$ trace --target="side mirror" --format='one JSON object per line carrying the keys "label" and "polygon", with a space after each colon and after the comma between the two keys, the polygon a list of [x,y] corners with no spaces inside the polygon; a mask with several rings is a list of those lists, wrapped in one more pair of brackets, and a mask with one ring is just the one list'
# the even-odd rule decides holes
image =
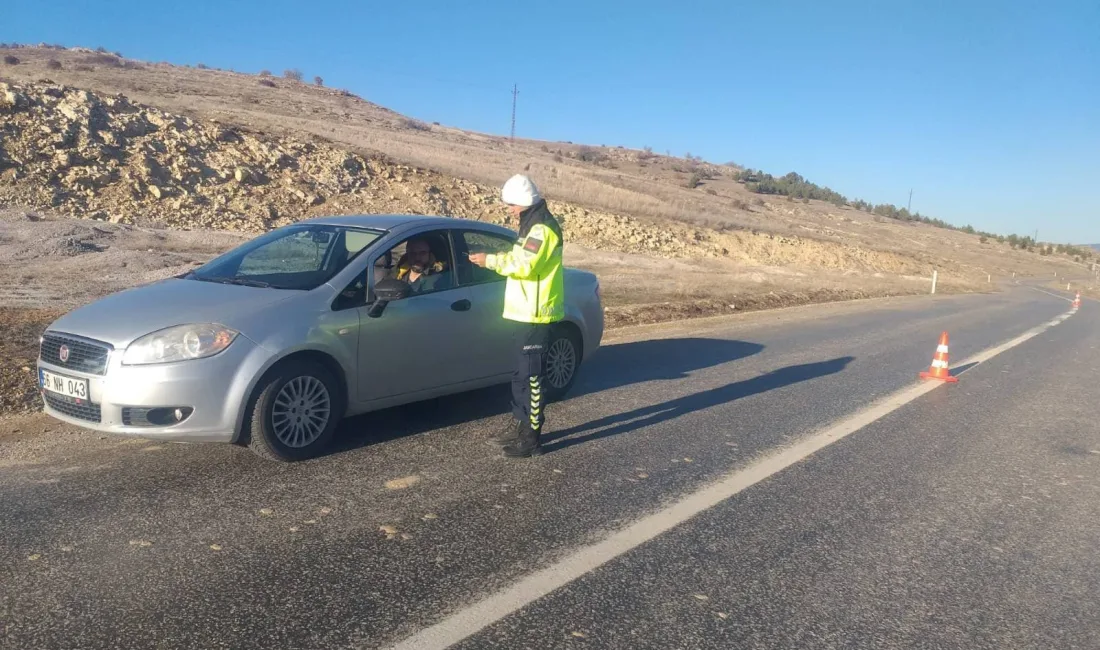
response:
{"label": "side mirror", "polygon": [[411,287],[407,282],[391,278],[380,280],[374,287],[375,301],[368,312],[368,316],[372,318],[377,318],[381,316],[385,308],[391,301],[404,299],[411,294]]}
{"label": "side mirror", "polygon": [[311,238],[314,243],[323,244],[327,244],[330,242],[332,233],[323,231],[315,231],[311,233]]}

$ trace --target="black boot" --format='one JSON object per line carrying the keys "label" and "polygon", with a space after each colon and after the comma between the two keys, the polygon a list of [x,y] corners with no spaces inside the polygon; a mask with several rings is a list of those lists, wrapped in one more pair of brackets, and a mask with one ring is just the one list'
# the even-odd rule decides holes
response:
{"label": "black boot", "polygon": [[513,418],[502,433],[490,440],[491,443],[501,446],[516,444],[519,442],[522,431],[525,427],[523,423]]}
{"label": "black boot", "polygon": [[524,426],[517,442],[506,446],[503,449],[504,456],[514,458],[523,458],[541,455],[543,452],[540,442],[540,430]]}

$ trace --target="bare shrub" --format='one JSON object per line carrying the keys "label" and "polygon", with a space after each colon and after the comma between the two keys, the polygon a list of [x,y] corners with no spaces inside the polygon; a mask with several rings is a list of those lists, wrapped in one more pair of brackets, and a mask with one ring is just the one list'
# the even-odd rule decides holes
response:
{"label": "bare shrub", "polygon": [[121,67],[123,64],[120,58],[105,51],[83,57],[82,61],[91,64],[96,64],[113,67]]}
{"label": "bare shrub", "polygon": [[259,76],[264,77],[268,77],[272,76],[272,74],[270,70],[264,69],[259,72]]}
{"label": "bare shrub", "polygon": [[51,59],[47,61],[47,68],[51,70],[61,70],[62,66],[61,62],[55,59]]}
{"label": "bare shrub", "polygon": [[576,155],[579,160],[592,163],[599,163],[610,159],[609,157],[601,151],[595,148],[588,146],[581,146]]}
{"label": "bare shrub", "polygon": [[741,199],[733,199],[732,205],[735,209],[742,210],[747,210],[749,206],[748,206],[747,202]]}
{"label": "bare shrub", "polygon": [[418,131],[430,131],[431,127],[423,122],[413,119],[407,118],[402,121],[402,125],[406,128]]}
{"label": "bare shrub", "polygon": [[5,55],[3,58],[4,63],[8,65],[16,65],[20,63],[19,58],[13,55]]}
{"label": "bare shrub", "polygon": [[323,86],[323,81],[322,77],[316,75],[313,79],[314,85],[319,86]]}
{"label": "bare shrub", "polygon": [[276,87],[276,84],[271,80],[266,78],[262,78],[258,80],[259,85],[269,87]]}
{"label": "bare shrub", "polygon": [[199,62],[196,67],[201,70],[205,70],[209,69],[207,65],[203,63]]}
{"label": "bare shrub", "polygon": [[296,69],[286,69],[283,73],[284,78],[294,81],[300,82],[303,78],[303,74],[300,70]]}

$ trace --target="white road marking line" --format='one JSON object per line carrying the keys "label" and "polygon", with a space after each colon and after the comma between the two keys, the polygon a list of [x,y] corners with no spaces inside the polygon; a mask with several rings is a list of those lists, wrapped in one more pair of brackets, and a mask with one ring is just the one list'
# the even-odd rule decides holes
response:
{"label": "white road marking line", "polygon": [[[510,586],[452,614],[443,620],[389,647],[393,650],[431,650],[448,648],[620,556],[653,539],[752,486],[803,460],[832,443],[840,440],[943,385],[939,382],[929,380],[904,388],[831,425],[682,497],[670,506],[649,515],[591,545],[583,547],[548,566],[522,578]],[[958,366],[977,365],[1025,342],[1069,318],[1074,312],[1069,312],[1004,343],[978,353],[960,362]]]}
{"label": "white road marking line", "polygon": [[1073,299],[1042,289],[1035,287],[1029,287],[1032,289],[1039,292],[1058,298],[1065,300],[1072,303]]}

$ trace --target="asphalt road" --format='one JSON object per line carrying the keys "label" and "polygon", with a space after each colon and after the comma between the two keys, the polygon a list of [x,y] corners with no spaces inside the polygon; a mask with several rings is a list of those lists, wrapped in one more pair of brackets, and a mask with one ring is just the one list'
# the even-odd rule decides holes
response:
{"label": "asphalt road", "polygon": [[[549,454],[522,462],[505,459],[485,441],[505,424],[506,388],[484,391],[348,420],[335,454],[294,466],[266,463],[242,449],[120,440],[68,429],[40,416],[0,422],[0,540],[0,648],[374,648],[400,641],[662,509],[669,503],[916,382],[916,372],[927,369],[941,330],[950,332],[952,363],[1018,336],[1066,312],[1068,302],[1021,286],[1003,294],[866,302],[645,328],[615,335],[588,368],[572,398],[549,409]],[[940,387],[503,617],[471,624],[460,648],[986,647],[1100,647],[1100,560],[1094,552],[1100,542],[1100,402],[1094,398],[1100,360],[1099,306],[1088,302],[1075,316],[1018,346],[961,372],[960,384]]]}

